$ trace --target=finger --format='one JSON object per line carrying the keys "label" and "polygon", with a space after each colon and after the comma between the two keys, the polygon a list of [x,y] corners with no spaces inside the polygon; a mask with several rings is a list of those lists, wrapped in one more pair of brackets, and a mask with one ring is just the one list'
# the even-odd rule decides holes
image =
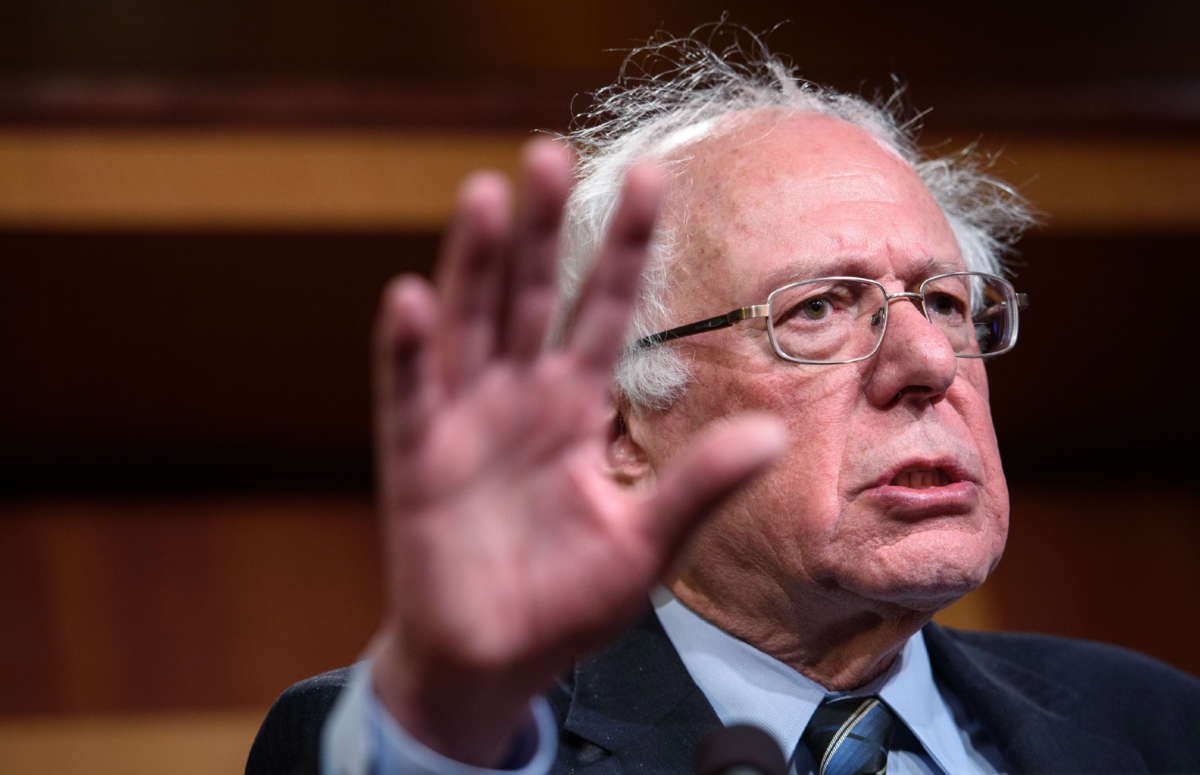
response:
{"label": "finger", "polygon": [[659,479],[658,488],[646,505],[646,515],[638,523],[645,537],[660,559],[660,571],[669,565],[693,529],[719,506],[721,502],[764,470],[785,451],[788,442],[783,423],[772,416],[754,414],[734,418],[709,425]]}
{"label": "finger", "polygon": [[539,139],[527,144],[524,153],[523,205],[514,244],[508,297],[511,301],[508,310],[503,347],[516,359],[530,359],[541,350],[548,322],[553,312],[557,297],[554,283],[564,208],[570,190],[573,155],[565,143],[548,139]]}
{"label": "finger", "polygon": [[505,256],[511,236],[511,198],[507,182],[499,174],[484,172],[473,175],[462,186],[456,215],[448,233],[439,265],[438,276],[442,313],[439,318],[435,340],[442,385],[448,394],[454,394],[477,375],[493,354],[503,307]]}
{"label": "finger", "polygon": [[646,259],[662,197],[663,183],[661,172],[651,163],[632,166],[626,175],[620,201],[612,219],[604,245],[598,255],[574,312],[574,323],[568,335],[568,348],[578,353],[583,363],[606,374],[624,346],[625,331],[640,284],[641,271]]}
{"label": "finger", "polygon": [[424,279],[410,275],[394,279],[384,288],[374,329],[372,366],[374,413],[377,437],[377,451],[381,461],[398,450],[411,449],[422,432],[426,419],[430,416],[437,389],[429,362],[428,343],[436,326],[437,309],[434,291]]}

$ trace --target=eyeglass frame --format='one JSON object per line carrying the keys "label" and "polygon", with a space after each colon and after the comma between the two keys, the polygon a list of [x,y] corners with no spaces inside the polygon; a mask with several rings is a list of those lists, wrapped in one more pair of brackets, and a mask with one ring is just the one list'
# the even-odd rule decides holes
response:
{"label": "eyeglass frame", "polygon": [[673,340],[728,327],[745,320],[769,317],[772,299],[778,294],[802,285],[827,281],[854,281],[868,283],[879,288],[885,299],[882,329],[874,347],[868,354],[847,360],[829,361],[817,361],[802,359],[784,353],[777,342],[772,326],[768,323],[766,331],[775,354],[783,360],[805,365],[839,365],[863,361],[873,357],[882,345],[886,332],[891,302],[900,299],[912,299],[924,318],[937,328],[928,315],[924,290],[929,283],[949,277],[963,276],[980,277],[999,282],[1013,303],[1011,336],[1007,347],[987,353],[953,353],[957,358],[989,358],[1009,352],[1016,345],[1019,332],[1019,310],[1029,308],[1029,295],[1016,291],[1010,281],[998,275],[982,272],[962,271],[938,274],[923,280],[915,293],[906,291],[890,293],[881,282],[866,278],[847,276],[829,276],[791,282],[776,288],[770,292],[765,303],[737,308],[726,313],[662,331],[636,340],[630,347],[631,352],[655,346]]}

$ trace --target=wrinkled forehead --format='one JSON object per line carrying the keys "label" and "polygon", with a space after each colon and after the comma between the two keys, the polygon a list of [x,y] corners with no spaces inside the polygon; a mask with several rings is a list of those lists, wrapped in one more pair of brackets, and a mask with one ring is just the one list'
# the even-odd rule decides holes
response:
{"label": "wrinkled forehead", "polygon": [[670,306],[681,313],[699,296],[706,309],[717,301],[739,306],[774,278],[791,275],[852,274],[888,278],[915,261],[952,270],[961,266],[961,258],[945,216],[915,171],[895,150],[864,129],[830,116],[763,110],[673,154],[677,176],[667,200],[663,222],[674,236],[672,273],[677,279]]}

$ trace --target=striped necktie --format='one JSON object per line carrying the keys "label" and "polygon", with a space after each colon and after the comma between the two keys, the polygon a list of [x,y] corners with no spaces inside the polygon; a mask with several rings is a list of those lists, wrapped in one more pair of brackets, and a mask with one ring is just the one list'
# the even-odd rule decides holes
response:
{"label": "striped necktie", "polygon": [[814,757],[816,775],[885,775],[887,759],[887,743],[893,720],[893,713],[877,696],[826,700],[816,710],[802,738]]}

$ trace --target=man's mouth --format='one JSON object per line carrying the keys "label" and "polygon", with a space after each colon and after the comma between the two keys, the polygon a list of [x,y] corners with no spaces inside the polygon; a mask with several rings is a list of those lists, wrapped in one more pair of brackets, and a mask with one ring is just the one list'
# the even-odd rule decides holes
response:
{"label": "man's mouth", "polygon": [[868,491],[868,497],[877,501],[894,517],[910,521],[936,516],[946,516],[971,512],[978,505],[980,494],[978,480],[969,469],[951,457],[915,459],[900,463],[894,473],[884,473]]}
{"label": "man's mouth", "polygon": [[914,458],[898,463],[890,471],[884,472],[869,486],[873,488],[892,488],[910,490],[930,490],[977,482],[978,478],[972,474],[971,470],[952,457],[946,456]]}
{"label": "man's mouth", "polygon": [[949,485],[956,480],[940,468],[921,468],[917,469],[906,469],[900,472],[889,481],[888,485],[913,489],[924,489]]}

